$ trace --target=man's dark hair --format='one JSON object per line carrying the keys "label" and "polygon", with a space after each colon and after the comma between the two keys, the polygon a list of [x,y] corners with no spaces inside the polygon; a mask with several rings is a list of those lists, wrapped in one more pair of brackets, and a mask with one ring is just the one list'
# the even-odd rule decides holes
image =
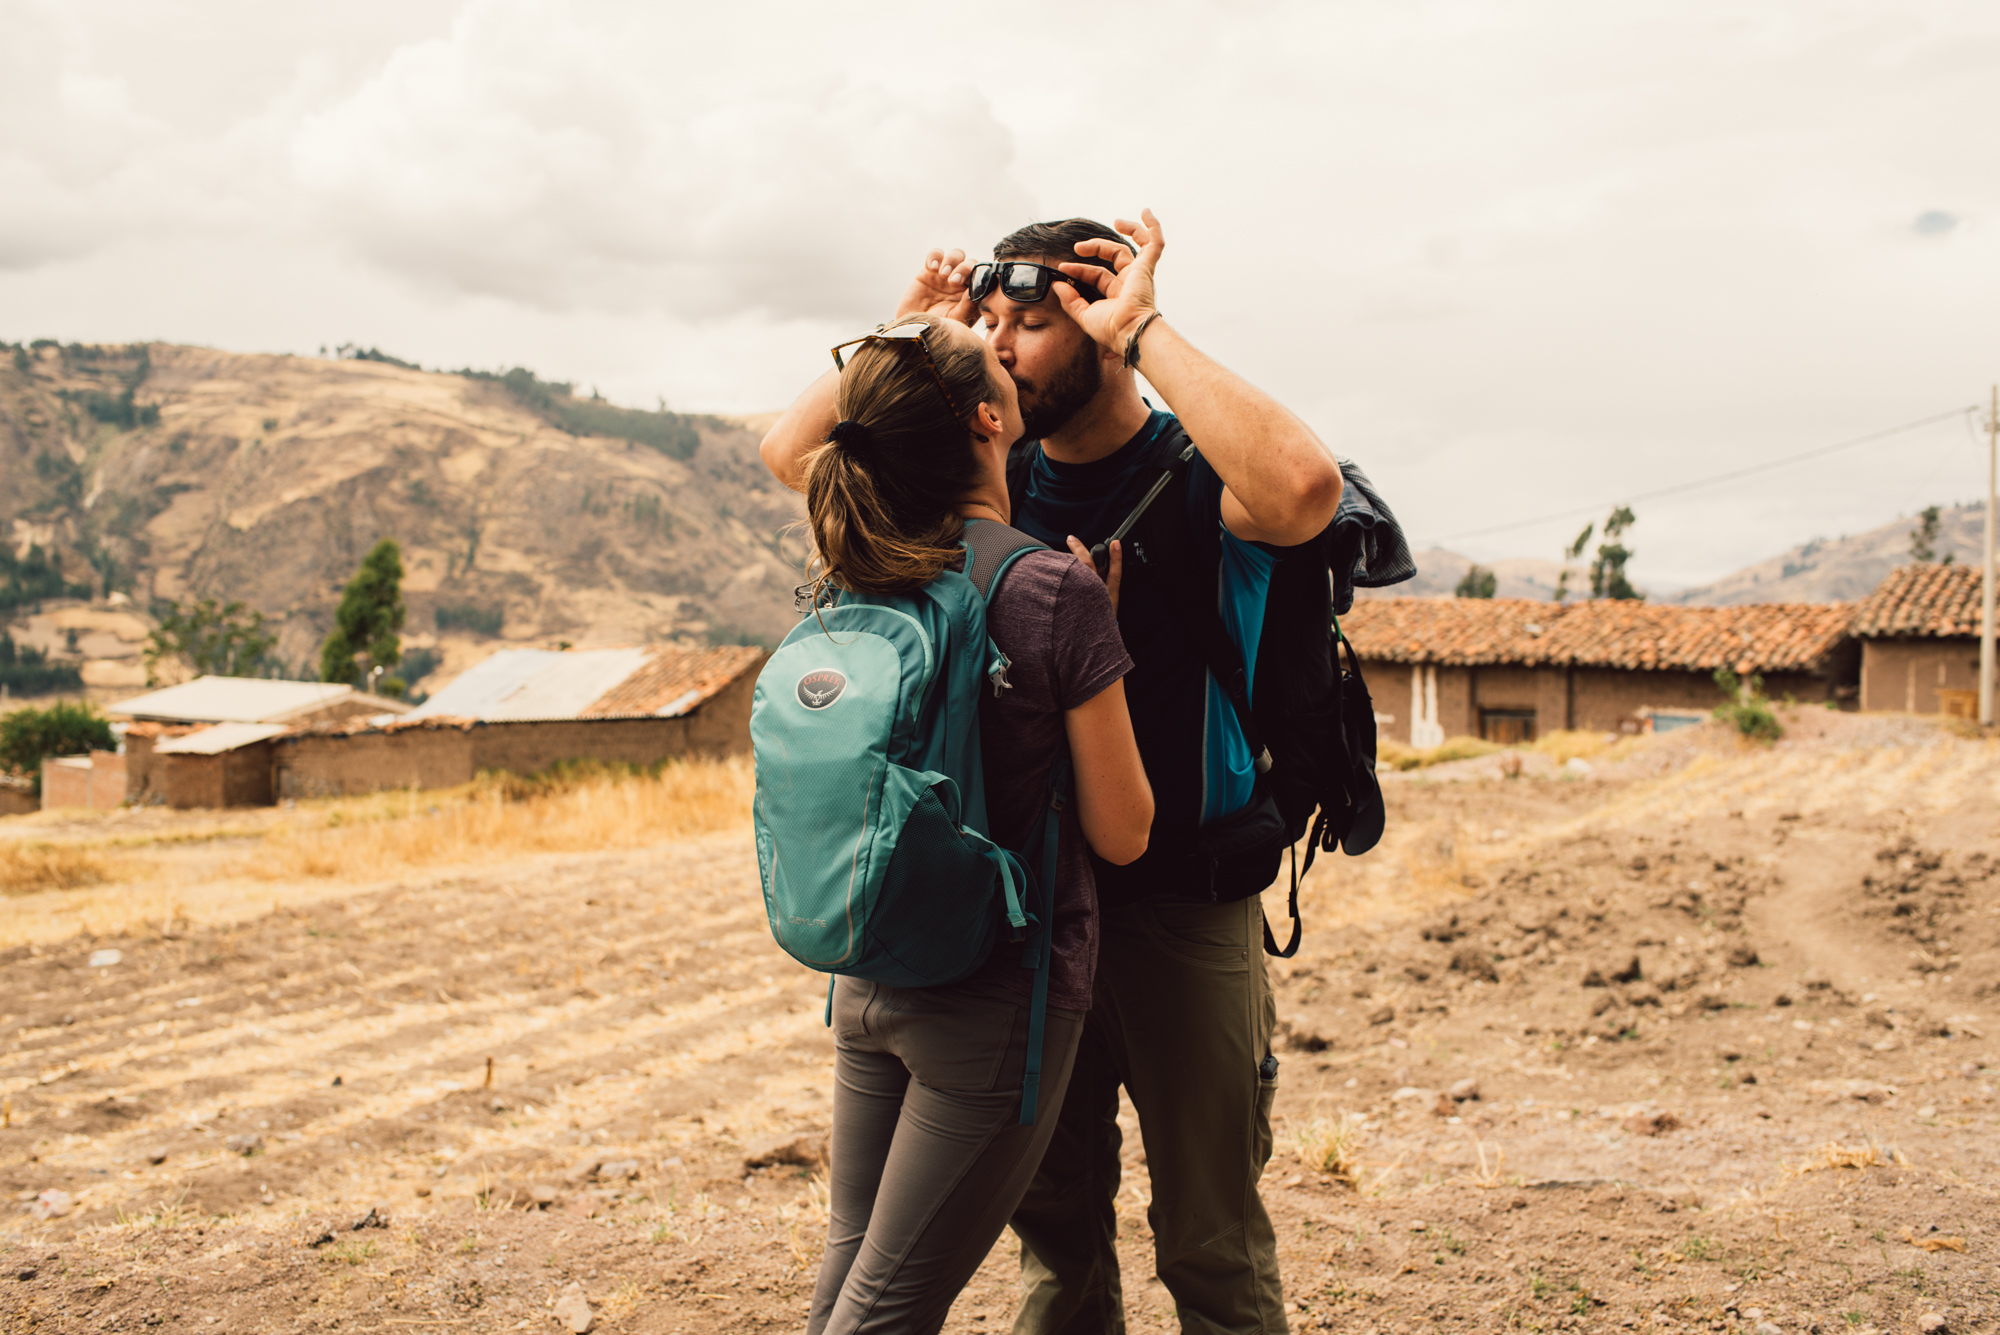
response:
{"label": "man's dark hair", "polygon": [[1033,223],[1016,230],[994,245],[994,259],[1027,259],[1042,255],[1058,261],[1084,263],[1111,270],[1116,266],[1106,258],[1079,256],[1074,249],[1077,243],[1092,239],[1110,240],[1137,254],[1129,240],[1111,228],[1089,218],[1073,218],[1052,222]]}

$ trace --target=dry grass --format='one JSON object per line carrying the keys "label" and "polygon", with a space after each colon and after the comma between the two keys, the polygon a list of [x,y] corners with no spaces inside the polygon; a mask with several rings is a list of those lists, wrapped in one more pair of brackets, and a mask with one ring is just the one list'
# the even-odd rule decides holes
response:
{"label": "dry grass", "polygon": [[66,891],[104,883],[111,878],[111,870],[105,859],[87,847],[60,843],[0,843],[0,893],[10,897],[49,891]]}
{"label": "dry grass", "polygon": [[1298,1159],[1307,1169],[1351,1186],[1356,1185],[1359,1165],[1358,1155],[1362,1139],[1361,1118],[1352,1114],[1344,1114],[1336,1118],[1315,1117],[1291,1132]]}
{"label": "dry grass", "polygon": [[374,881],[410,869],[505,860],[527,854],[631,848],[741,825],[748,821],[755,776],[748,757],[669,764],[655,773],[633,774],[604,770],[574,770],[544,779],[492,778],[449,793],[386,794],[374,810],[345,803],[330,810],[320,825],[276,830],[235,871],[261,879],[330,878]]}
{"label": "dry grass", "polygon": [[1497,744],[1470,736],[1450,737],[1436,747],[1417,749],[1386,739],[1378,740],[1378,764],[1385,764],[1396,770],[1407,771],[1443,763],[1492,755],[1506,749]]}
{"label": "dry grass", "polygon": [[67,819],[62,841],[0,841],[0,949],[29,944],[49,945],[83,934],[120,937],[244,921],[288,905],[307,904],[412,873],[448,874],[451,868],[517,861],[536,854],[612,851],[747,827],[755,775],[746,758],[673,762],[650,772],[577,765],[534,777],[489,776],[459,789],[387,793],[304,804],[296,808],[233,813],[226,827],[212,813],[108,812]]}

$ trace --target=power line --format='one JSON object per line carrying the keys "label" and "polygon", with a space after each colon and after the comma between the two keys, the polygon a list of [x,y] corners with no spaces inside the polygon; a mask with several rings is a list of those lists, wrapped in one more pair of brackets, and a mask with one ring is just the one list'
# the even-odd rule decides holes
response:
{"label": "power line", "polygon": [[[1887,429],[1702,479],[1686,482],[1625,498],[1620,504],[1632,505],[1756,474],[1886,438],[1943,421],[1976,413],[1978,407],[1974,405],[1930,416]],[[1446,535],[1435,541],[1448,542],[1545,524],[1567,519],[1600,514],[1607,508],[1601,504],[1580,507],[1527,520],[1522,520]]]}

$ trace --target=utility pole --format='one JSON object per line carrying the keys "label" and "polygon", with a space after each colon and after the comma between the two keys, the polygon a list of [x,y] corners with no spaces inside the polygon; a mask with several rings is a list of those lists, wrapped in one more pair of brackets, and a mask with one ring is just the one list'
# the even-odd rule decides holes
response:
{"label": "utility pole", "polygon": [[1995,605],[1996,493],[2000,493],[2000,384],[1992,387],[1987,426],[1989,438],[1989,485],[1985,515],[1980,654],[1979,721],[1984,728],[1995,723]]}

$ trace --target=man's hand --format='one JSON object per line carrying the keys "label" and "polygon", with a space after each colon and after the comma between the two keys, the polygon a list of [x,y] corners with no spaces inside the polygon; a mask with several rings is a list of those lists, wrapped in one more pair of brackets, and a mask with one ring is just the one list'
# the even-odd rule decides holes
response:
{"label": "man's hand", "polygon": [[922,266],[899,301],[895,314],[899,318],[926,313],[971,325],[977,314],[967,290],[971,266],[960,248],[947,251],[934,249],[928,253]]}
{"label": "man's hand", "polygon": [[1122,542],[1114,541],[1109,544],[1108,570],[1098,571],[1090,549],[1072,534],[1066,538],[1066,544],[1078,561],[1103,579],[1115,614],[1117,610],[1122,576]]}
{"label": "man's hand", "polygon": [[1077,254],[1111,261],[1115,271],[1107,282],[1104,268],[1067,261],[1056,266],[1066,275],[1103,291],[1104,299],[1088,303],[1069,285],[1056,285],[1052,289],[1068,315],[1105,349],[1122,354],[1128,337],[1147,316],[1156,312],[1155,271],[1164,249],[1163,229],[1150,209],[1142,211],[1142,222],[1116,219],[1116,230],[1130,238],[1139,251],[1136,257],[1125,246],[1100,238],[1076,243]]}

